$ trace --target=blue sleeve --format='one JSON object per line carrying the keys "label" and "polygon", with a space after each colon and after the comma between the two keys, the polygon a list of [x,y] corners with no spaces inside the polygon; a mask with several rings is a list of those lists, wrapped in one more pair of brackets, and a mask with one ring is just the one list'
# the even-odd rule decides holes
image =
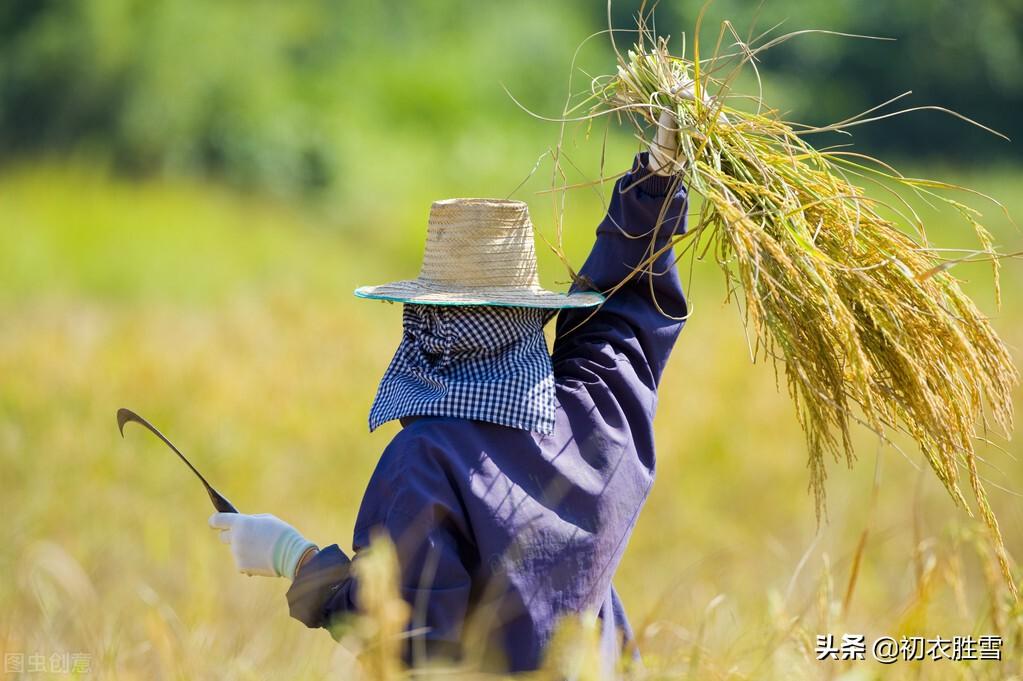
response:
{"label": "blue sleeve", "polygon": [[300,569],[287,593],[290,615],[310,628],[329,627],[334,617],[354,609],[353,587],[354,581],[351,575],[351,561],[336,543],[321,550]]}
{"label": "blue sleeve", "polygon": [[310,627],[330,627],[337,619],[358,610],[358,583],[351,573],[351,564],[359,560],[361,551],[370,544],[371,533],[378,529],[385,531],[395,546],[401,575],[400,589],[402,597],[413,608],[409,629],[418,633],[408,638],[403,652],[407,663],[411,664],[414,656],[457,656],[463,622],[468,608],[471,580],[466,562],[472,560],[473,551],[465,518],[441,457],[431,457],[432,447],[418,438],[398,436],[385,451],[368,485],[356,522],[353,545],[355,556],[351,561],[334,545],[318,553],[301,569],[288,593],[291,614]]}
{"label": "blue sleeve", "polygon": [[586,385],[590,394],[603,389],[609,391],[629,417],[637,416],[621,405],[631,403],[652,417],[653,402],[662,372],[688,312],[670,243],[671,236],[685,232],[687,195],[678,178],[653,175],[646,168],[646,152],[636,156],[632,169],[616,182],[607,214],[598,227],[595,244],[576,281],[572,290],[597,290],[609,296],[599,309],[563,309],[558,318],[553,355],[555,375],[561,386]]}

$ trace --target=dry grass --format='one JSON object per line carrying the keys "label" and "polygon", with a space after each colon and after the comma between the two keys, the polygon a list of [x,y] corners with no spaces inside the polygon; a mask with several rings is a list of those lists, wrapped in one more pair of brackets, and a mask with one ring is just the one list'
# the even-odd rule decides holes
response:
{"label": "dry grass", "polygon": [[[322,546],[336,541],[347,550],[364,485],[395,427],[370,435],[365,412],[400,328],[400,309],[354,300],[353,286],[417,266],[420,252],[396,262],[346,235],[322,230],[309,214],[200,186],[115,180],[84,167],[35,166],[0,177],[0,210],[13,229],[0,230],[0,472],[7,516],[0,533],[0,654],[80,652],[91,655],[92,679],[366,679],[368,660],[352,657],[351,649],[370,654],[376,627],[352,630],[366,641],[345,647],[287,617],[286,580],[243,577],[208,525],[209,500],[161,443],[143,436],[122,441],[111,416],[118,406],[131,403],[153,418],[241,510],[276,512]],[[687,327],[663,380],[657,423],[658,479],[615,577],[647,667],[631,679],[770,680],[845,678],[1003,680],[1021,672],[1021,610],[1012,606],[980,524],[957,513],[934,476],[883,452],[884,479],[870,519],[862,506],[871,488],[871,467],[860,465],[829,491],[830,522],[817,534],[801,488],[800,433],[767,371],[749,371],[733,315],[715,313],[712,300]],[[1004,634],[1004,662],[924,663],[815,662],[815,634],[904,635]],[[1011,552],[1023,548],[1023,520],[1018,499],[988,484]],[[559,636],[558,662],[567,671],[592,669],[584,623]],[[575,213],[568,251],[580,259],[592,242],[589,230],[606,206],[595,198],[586,215]],[[1007,295],[1000,325],[1013,348],[1023,346],[1023,301]],[[998,175],[988,170],[974,184],[1003,187],[1014,213],[1023,207],[1010,190],[1021,182],[1018,169]],[[979,471],[999,486],[1019,489],[1019,467],[992,469],[990,460]],[[708,262],[686,286],[695,295],[717,284],[716,268]],[[955,234],[955,225],[942,214],[929,231],[943,241]],[[1005,267],[1006,291],[1023,287],[1023,270]],[[1000,241],[1012,238],[1011,225],[995,218],[990,226]],[[395,234],[421,243],[421,222]],[[871,443],[867,430],[853,429],[860,452]],[[850,606],[844,604],[854,567],[859,566]],[[989,277],[978,277],[970,291],[989,291]],[[871,530],[862,551],[858,541],[865,526]],[[628,158],[624,143],[612,157]]]}
{"label": "dry grass", "polygon": [[[771,39],[742,39],[727,21],[722,25],[712,57],[702,59],[698,39],[691,58],[670,54],[667,39],[654,37],[641,18],[634,47],[618,57],[617,73],[593,79],[590,94],[566,110],[565,120],[587,120],[612,114],[632,125],[643,144],[650,144],[660,112],[670,110],[678,120],[679,179],[703,205],[688,231],[665,248],[679,246],[678,257],[712,254],[725,276],[728,299],[739,300],[753,360],[768,358],[781,367],[808,445],[810,482],[820,520],[825,507],[826,458],[855,460],[851,426],[861,422],[888,443],[894,430],[910,434],[955,502],[972,514],[960,486],[963,468],[981,515],[991,534],[1001,571],[1014,597],[1018,596],[999,528],[977,469],[975,445],[994,426],[1007,438],[1012,429],[1012,392],[1020,378],[1004,343],[949,270],[963,260],[990,259],[997,283],[999,257],[977,211],[947,196],[950,190],[971,191],[946,183],[903,176],[885,163],[843,148],[815,149],[805,138],[811,132],[838,131],[892,114],[869,117],[876,109],[826,128],[812,128],[785,121],[758,96],[746,97],[733,93],[731,86],[743,68],[755,68],[758,53],[797,34]],[[963,258],[948,260],[927,239],[924,222],[899,190],[909,190],[921,200],[954,211],[975,233],[981,247]],[[870,196],[855,182],[880,184],[894,199],[889,204]],[[692,83],[697,95],[693,100],[674,93],[679,83]],[[726,37],[734,42],[727,55],[721,48]],[[652,245],[645,268],[658,257]]]}

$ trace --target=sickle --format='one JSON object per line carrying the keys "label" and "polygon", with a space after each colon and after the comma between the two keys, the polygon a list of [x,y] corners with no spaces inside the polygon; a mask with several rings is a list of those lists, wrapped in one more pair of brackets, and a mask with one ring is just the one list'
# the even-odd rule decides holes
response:
{"label": "sickle", "polygon": [[206,489],[216,510],[225,513],[238,513],[237,509],[222,495],[212,487],[200,473],[174,445],[148,421],[139,415],[128,409],[122,408],[117,411],[117,424],[122,437],[125,424],[129,422],[134,422],[148,429],[174,451],[200,480]]}

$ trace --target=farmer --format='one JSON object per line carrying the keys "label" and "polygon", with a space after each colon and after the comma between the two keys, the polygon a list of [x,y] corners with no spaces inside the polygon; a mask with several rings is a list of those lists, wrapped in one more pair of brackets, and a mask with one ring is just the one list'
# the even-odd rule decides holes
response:
{"label": "farmer", "polygon": [[[517,671],[537,668],[560,617],[580,613],[596,613],[605,660],[614,664],[624,647],[628,654],[632,635],[612,579],[654,478],[653,426],[659,380],[688,310],[667,240],[684,231],[687,197],[674,174],[672,120],[662,116],[658,142],[618,180],[591,253],[567,295],[544,290],[538,284],[532,226],[524,203],[490,199],[455,199],[433,203],[420,278],[356,290],[357,296],[403,303],[403,337],[380,385],[369,415],[370,430],[395,419],[403,426],[384,451],[368,485],[355,525],[352,559],[335,544],[320,549],[287,524],[271,515],[214,514],[209,521],[231,548],[240,571],[250,574],[279,575],[294,579],[287,595],[291,614],[310,627],[329,627],[336,617],[357,610],[359,585],[350,568],[376,528],[383,528],[395,543],[401,568],[401,592],[413,610],[405,658],[481,654],[483,667]],[[553,353],[549,355],[542,328],[559,311]]]}

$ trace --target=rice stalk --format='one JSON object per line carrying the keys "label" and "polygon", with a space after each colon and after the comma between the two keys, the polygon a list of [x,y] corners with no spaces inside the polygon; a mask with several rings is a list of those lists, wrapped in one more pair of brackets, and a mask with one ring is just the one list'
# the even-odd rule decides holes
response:
{"label": "rice stalk", "polygon": [[[883,162],[842,149],[816,149],[804,139],[808,132],[836,131],[895,114],[868,116],[878,108],[822,129],[787,122],[759,99],[731,94],[730,86],[740,68],[755,64],[757,53],[796,34],[775,38],[758,46],[743,41],[727,21],[722,25],[714,55],[701,61],[697,39],[691,59],[670,54],[667,39],[652,36],[641,15],[635,45],[623,55],[618,51],[617,73],[593,79],[590,95],[573,107],[566,107],[563,122],[613,115],[630,124],[641,142],[650,145],[662,110],[675,114],[679,149],[678,181],[703,200],[703,210],[687,232],[650,257],[634,274],[648,268],[663,251],[685,241],[709,249],[724,274],[727,294],[739,301],[754,361],[768,358],[781,367],[808,449],[809,486],[819,521],[826,512],[826,458],[854,463],[852,425],[861,422],[887,442],[892,431],[909,433],[956,504],[972,514],[961,487],[961,467],[994,544],[1001,571],[1014,598],[1017,593],[999,528],[977,469],[974,442],[993,424],[1008,438],[1013,420],[1011,394],[1020,377],[1004,343],[949,270],[957,260],[946,260],[928,242],[922,220],[895,189],[905,188],[924,200],[957,212],[976,235],[981,247],[969,257],[990,259],[997,285],[999,257],[977,211],[938,192],[965,188],[936,181],[905,177]],[[852,178],[881,186],[897,198],[890,204],[868,195]],[[913,237],[884,214],[887,207],[916,231]],[[732,35],[736,50],[730,55],[720,55],[721,37]],[[695,100],[674,93],[679,83],[693,83]],[[750,98],[757,104],[753,111],[731,105]]]}
{"label": "rice stalk", "polygon": [[377,681],[387,681],[405,677],[401,656],[403,632],[410,619],[411,607],[402,599],[399,588],[399,565],[394,544],[384,532],[373,532],[370,545],[353,565],[353,571],[360,584],[357,598],[359,607],[363,614],[359,618],[358,626],[365,646],[360,657],[365,673],[365,678]]}

